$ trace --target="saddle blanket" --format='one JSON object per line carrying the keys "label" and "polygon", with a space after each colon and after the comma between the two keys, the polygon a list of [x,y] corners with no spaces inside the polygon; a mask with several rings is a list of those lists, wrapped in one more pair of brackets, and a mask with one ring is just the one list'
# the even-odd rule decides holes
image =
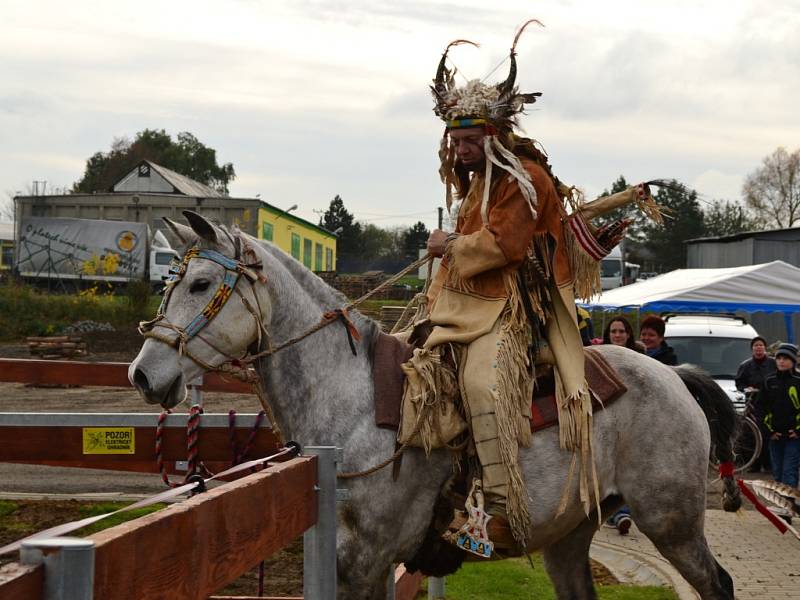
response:
{"label": "saddle blanket", "polygon": [[[404,377],[400,365],[410,359],[414,348],[400,339],[384,333],[380,333],[373,348],[373,366],[372,371],[374,387],[376,426],[394,430],[399,429]],[[615,371],[594,347],[584,347],[586,379],[593,394],[593,410],[599,410],[607,406],[622,395],[627,389]],[[537,380],[532,400],[531,431],[537,431],[557,424],[557,412],[552,371]]]}

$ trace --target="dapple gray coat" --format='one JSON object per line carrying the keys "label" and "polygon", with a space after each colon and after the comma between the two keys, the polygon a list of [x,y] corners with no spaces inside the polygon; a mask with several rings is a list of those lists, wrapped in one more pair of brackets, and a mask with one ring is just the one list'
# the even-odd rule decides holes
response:
{"label": "dapple gray coat", "polygon": [[[603,346],[598,349],[619,374],[629,391],[607,409],[596,412],[594,423],[595,458],[604,517],[624,502],[630,506],[636,525],[702,596],[709,600],[733,599],[732,581],[710,552],[703,533],[708,459],[711,439],[708,417],[714,422],[715,443],[721,459],[729,458],[733,413],[724,394],[704,375],[688,367],[669,368],[639,353],[615,346]],[[272,356],[258,360],[257,367],[283,435],[304,445],[333,445],[343,448],[342,472],[364,470],[394,453],[395,433],[375,427],[371,373],[371,344],[379,329],[374,322],[356,313],[352,317],[361,335],[357,357],[351,353],[343,327],[335,323]],[[420,449],[406,451],[398,481],[392,482],[391,467],[364,478],[342,480],[339,485],[350,489],[349,501],[340,504],[337,549],[340,600],[376,600],[384,597],[386,577],[391,564],[411,560],[419,549],[432,518],[434,503],[452,472],[452,459],[446,451],[434,451],[428,459]],[[240,297],[235,293],[202,334],[227,356],[239,357],[258,340],[257,321],[247,310],[242,297],[258,309],[266,331],[274,345],[298,335],[319,322],[322,312],[344,306],[346,299],[274,245],[214,227],[197,214],[186,212],[192,228],[169,222],[187,245],[196,243],[234,257],[238,235],[257,253],[267,283],[239,281]],[[555,517],[572,456],[559,448],[557,428],[534,433],[532,447],[520,450],[519,461],[530,494],[530,551],[543,550],[546,567],[560,600],[596,599],[589,568],[588,549],[599,522],[597,514],[584,515],[575,479],[565,514]],[[146,401],[171,408],[185,398],[185,384],[200,374],[199,366],[163,342],[148,338],[130,368],[129,377]],[[169,322],[183,327],[202,310],[221,281],[223,270],[217,263],[194,259],[172,294],[165,313]],[[193,338],[188,349],[208,363],[219,364],[226,359],[202,341]]]}

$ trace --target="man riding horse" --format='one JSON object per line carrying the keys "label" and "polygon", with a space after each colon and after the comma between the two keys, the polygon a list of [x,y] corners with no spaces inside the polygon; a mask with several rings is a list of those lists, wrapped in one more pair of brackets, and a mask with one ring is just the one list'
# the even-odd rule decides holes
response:
{"label": "man riding horse", "polygon": [[[517,544],[524,548],[529,519],[527,496],[517,462],[518,445],[530,445],[531,396],[534,380],[534,363],[554,367],[561,447],[573,452],[580,463],[581,498],[588,513],[595,485],[591,449],[591,394],[584,376],[584,358],[574,303],[575,291],[586,298],[599,289],[598,261],[619,241],[626,222],[596,230],[588,219],[634,200],[654,213],[646,185],[586,205],[574,200],[575,193],[553,175],[546,156],[529,140],[513,132],[525,104],[534,103],[541,93],[520,93],[516,85],[516,44],[528,21],[518,32],[510,52],[511,70],[506,81],[492,86],[475,79],[458,88],[454,82],[455,70],[447,69],[448,50],[469,40],[457,40],[448,45],[440,61],[432,89],[436,113],[446,124],[440,147],[440,175],[447,188],[447,207],[456,228],[451,233],[435,229],[428,239],[428,252],[443,259],[426,297],[432,332],[404,369],[409,376],[405,405],[443,391],[426,389],[425,381],[442,381],[429,375],[431,368],[449,363],[455,366],[463,412],[471,434],[466,453],[473,458],[474,481],[468,504],[473,518],[460,530],[469,537],[487,517],[480,512],[480,490],[497,531],[507,523]],[[487,539],[472,540],[472,549],[485,547]],[[427,447],[438,445],[430,439],[420,442]],[[469,549],[462,536],[458,544]]]}

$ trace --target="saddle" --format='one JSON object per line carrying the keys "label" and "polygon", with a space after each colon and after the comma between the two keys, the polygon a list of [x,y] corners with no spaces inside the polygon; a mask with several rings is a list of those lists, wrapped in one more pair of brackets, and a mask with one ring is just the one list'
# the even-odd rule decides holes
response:
{"label": "saddle", "polygon": [[[384,333],[379,333],[373,349],[373,365],[372,370],[375,404],[375,420],[378,427],[397,431],[400,425],[404,378],[401,365],[412,357],[413,346],[398,338]],[[593,406],[595,410],[602,410],[625,393],[627,389],[615,371],[594,347],[584,347],[586,380],[593,393]],[[558,424],[554,380],[552,369],[545,369],[537,379],[531,402],[532,413],[531,428],[533,432],[549,428]]]}

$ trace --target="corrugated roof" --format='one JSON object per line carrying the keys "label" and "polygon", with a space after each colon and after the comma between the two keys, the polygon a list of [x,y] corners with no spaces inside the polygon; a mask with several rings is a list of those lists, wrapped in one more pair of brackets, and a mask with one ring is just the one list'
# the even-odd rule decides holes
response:
{"label": "corrugated roof", "polygon": [[171,184],[175,187],[178,192],[187,196],[208,198],[213,197],[224,197],[224,195],[210,187],[160,165],[154,163],[146,159],[145,162]]}
{"label": "corrugated roof", "polygon": [[764,230],[740,232],[740,233],[718,236],[694,238],[685,240],[685,243],[699,243],[722,242],[732,242],[752,237],[759,238],[772,237],[772,234],[778,234],[786,232],[794,232],[800,234],[800,227],[791,227],[789,228],[781,228]]}

